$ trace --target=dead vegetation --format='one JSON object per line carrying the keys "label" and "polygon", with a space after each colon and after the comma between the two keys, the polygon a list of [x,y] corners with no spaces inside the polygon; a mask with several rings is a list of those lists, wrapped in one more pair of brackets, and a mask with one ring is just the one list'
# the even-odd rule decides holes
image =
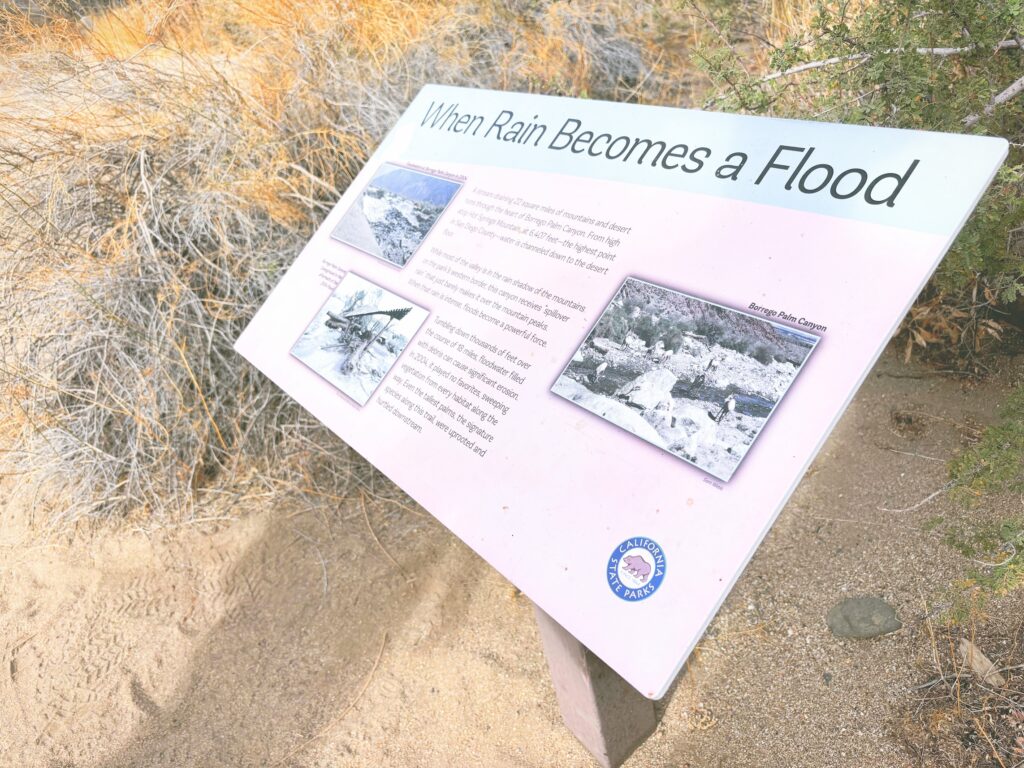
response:
{"label": "dead vegetation", "polygon": [[55,498],[53,522],[110,513],[187,519],[198,491],[256,483],[332,494],[343,447],[234,354],[231,345],[248,319],[420,86],[428,82],[677,103],[685,100],[693,83],[680,75],[688,32],[669,23],[658,4],[641,7],[613,0],[578,3],[483,0],[454,7],[442,2],[293,0],[248,8],[234,4],[141,0],[93,11],[77,5],[43,6],[44,18],[7,9],[0,18],[0,227],[3,249],[0,283],[0,412],[4,470],[39,489],[40,499]]}
{"label": "dead vegetation", "polygon": [[917,765],[928,768],[1018,768],[1024,764],[1024,623],[1019,597],[1002,606],[1002,618],[992,617],[982,625],[952,630],[937,628],[928,623],[930,646],[927,659],[922,661],[922,675],[928,679],[914,688],[911,695],[913,709],[906,713],[897,728],[897,735]]}

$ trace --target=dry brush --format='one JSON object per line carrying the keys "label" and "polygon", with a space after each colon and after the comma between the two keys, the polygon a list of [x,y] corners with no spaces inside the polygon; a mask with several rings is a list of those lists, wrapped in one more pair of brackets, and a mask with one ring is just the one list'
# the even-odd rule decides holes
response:
{"label": "dry brush", "polygon": [[672,75],[681,70],[687,32],[672,26],[657,5],[642,9],[612,0],[585,3],[488,1],[451,5],[434,2],[331,3],[307,0],[261,4],[258,15],[232,5],[142,0],[85,14],[82,6],[48,6],[43,19],[7,10],[0,20],[0,260],[0,435],[4,473],[37,490],[53,522],[114,514],[180,518],[192,515],[198,494],[255,487],[272,493],[295,488],[336,498],[352,480],[348,451],[235,354],[231,344],[312,231],[422,84],[432,82],[676,103],[686,98],[693,82]]}

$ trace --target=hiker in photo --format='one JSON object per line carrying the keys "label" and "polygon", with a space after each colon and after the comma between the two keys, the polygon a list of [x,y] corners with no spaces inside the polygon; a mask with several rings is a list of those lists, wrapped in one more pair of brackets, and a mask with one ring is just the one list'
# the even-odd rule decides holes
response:
{"label": "hiker in photo", "polygon": [[736,470],[817,343],[818,338],[799,330],[632,277],[622,284],[555,383],[551,391],[719,479],[728,480]]}
{"label": "hiker in photo", "polygon": [[727,415],[735,411],[736,407],[736,398],[734,394],[730,394],[722,404],[714,418],[716,422],[720,424]]}
{"label": "hiker in photo", "polygon": [[384,163],[334,228],[330,237],[403,268],[415,253],[462,185],[457,181],[388,163]]}
{"label": "hiker in photo", "polygon": [[707,365],[698,375],[695,379],[693,385],[696,387],[703,386],[709,375],[713,377],[719,363],[718,359],[716,357],[712,357],[707,364]]}
{"label": "hiker in photo", "polygon": [[427,316],[426,310],[352,273],[347,273],[293,347],[290,353],[360,405],[365,404],[391,368]]}

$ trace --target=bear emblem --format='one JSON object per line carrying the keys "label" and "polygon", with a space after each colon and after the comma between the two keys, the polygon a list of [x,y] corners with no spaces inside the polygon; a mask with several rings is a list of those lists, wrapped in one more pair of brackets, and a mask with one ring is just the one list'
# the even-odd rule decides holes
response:
{"label": "bear emblem", "polygon": [[642,582],[646,582],[651,572],[651,566],[639,555],[630,555],[623,559],[627,571]]}

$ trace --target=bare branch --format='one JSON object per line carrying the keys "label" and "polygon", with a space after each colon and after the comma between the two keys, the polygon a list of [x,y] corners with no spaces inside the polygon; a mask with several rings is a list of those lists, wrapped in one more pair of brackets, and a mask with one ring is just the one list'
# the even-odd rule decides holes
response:
{"label": "bare branch", "polygon": [[[832,57],[802,64],[768,74],[758,80],[756,84],[762,84],[786,77],[838,64],[850,62],[866,62],[878,54],[862,52],[843,56]],[[976,43],[967,46],[955,47],[939,47],[897,48],[883,50],[879,54],[893,54],[909,52],[943,58],[973,51],[979,47]],[[993,53],[1012,48],[1024,48],[1021,37],[1015,36],[1014,38],[1001,41],[993,48]],[[708,109],[716,103],[724,98],[724,94],[720,93],[704,103],[703,108]],[[975,124],[979,118],[973,115],[963,121],[969,126]],[[975,118],[973,123],[967,123],[971,118]]]}
{"label": "bare branch", "polygon": [[[1024,92],[1024,77],[1021,77],[1007,88],[992,98],[986,106],[983,111],[985,115],[991,115],[996,107],[1009,101]],[[962,120],[966,127],[972,127],[980,121],[981,116],[977,114],[972,114]]]}
{"label": "bare branch", "polygon": [[759,82],[769,82],[773,80],[832,65],[845,62],[866,60],[871,58],[872,54],[864,53],[858,53],[845,56],[840,56],[807,63],[772,73],[762,78]]}
{"label": "bare branch", "polygon": [[[767,82],[784,77],[844,62],[866,60],[872,58],[875,54],[864,52],[849,55],[833,57],[803,64],[772,73],[762,78],[760,82]],[[892,54],[909,52],[911,50],[917,54],[944,57],[970,52],[977,49],[977,44],[959,47],[923,47],[911,49],[901,48],[885,49],[881,54]],[[1002,41],[995,47],[994,51],[1021,47],[1018,39],[1008,39]]]}

